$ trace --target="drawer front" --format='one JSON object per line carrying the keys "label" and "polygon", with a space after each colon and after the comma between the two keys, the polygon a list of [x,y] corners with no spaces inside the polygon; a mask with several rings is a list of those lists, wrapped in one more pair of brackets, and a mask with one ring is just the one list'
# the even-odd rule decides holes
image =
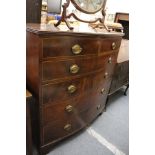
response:
{"label": "drawer front", "polygon": [[99,39],[94,38],[82,37],[64,36],[58,37],[60,36],[54,36],[50,38],[43,39],[43,50],[42,57],[44,58],[61,56],[63,57],[67,56],[84,55],[90,55],[108,51],[117,49],[120,47],[121,39],[115,38],[97,38]]}
{"label": "drawer front", "polygon": [[42,103],[45,104],[55,104],[72,98],[78,96],[81,92],[82,94],[84,87],[83,89],[84,83],[84,78],[76,78],[78,79],[71,80],[65,81],[67,82],[62,82],[54,84],[49,84],[42,86]]}
{"label": "drawer front", "polygon": [[55,140],[59,140],[66,136],[68,136],[79,130],[84,127],[92,121],[102,112],[104,108],[104,104],[100,105],[100,108],[97,104],[93,103],[95,104],[93,105],[84,111],[80,113],[71,114],[73,115],[67,118],[59,116],[62,118],[54,122],[43,127],[43,132],[44,142],[45,144],[51,142]]}
{"label": "drawer front", "polygon": [[[51,105],[46,105],[42,107],[42,121],[43,119],[42,125],[44,126],[56,121],[58,121],[63,118],[64,121],[66,121],[71,118],[73,117],[73,118],[77,115],[78,115],[82,112],[86,111],[87,109],[91,108],[95,109],[95,106],[97,110],[98,110],[105,105],[106,98],[107,96],[108,90],[104,90],[104,92],[103,93],[101,88],[100,90],[92,91],[71,100],[66,101],[59,104]],[[110,82],[107,83],[110,84]]]}
{"label": "drawer front", "polygon": [[51,80],[60,79],[77,76],[77,75],[81,75],[96,71],[101,69],[106,68],[110,69],[111,67],[111,66],[115,65],[117,56],[117,53],[112,53],[114,54],[106,55],[107,56],[91,57],[81,58],[71,59],[63,61],[47,61],[42,63],[42,78],[43,82],[46,82]]}
{"label": "drawer front", "polygon": [[55,84],[51,84],[43,85],[42,88],[42,95],[41,100],[42,98],[42,104],[58,104],[65,101],[71,100],[76,97],[93,90],[94,91],[99,91],[104,88],[105,90],[108,88],[108,84],[109,78],[110,80],[112,76],[112,72],[113,68],[112,67],[108,69],[110,70],[104,70],[101,72],[96,72],[87,76],[79,78],[74,79],[72,80],[68,80],[64,82],[60,82]]}
{"label": "drawer front", "polygon": [[79,130],[85,126],[87,125],[81,120],[80,116],[77,115],[73,118],[69,119],[66,121],[65,121],[62,119],[51,124],[47,126],[44,126],[43,129],[43,145],[44,145],[50,142],[57,141],[58,141],[65,137],[70,135]]}

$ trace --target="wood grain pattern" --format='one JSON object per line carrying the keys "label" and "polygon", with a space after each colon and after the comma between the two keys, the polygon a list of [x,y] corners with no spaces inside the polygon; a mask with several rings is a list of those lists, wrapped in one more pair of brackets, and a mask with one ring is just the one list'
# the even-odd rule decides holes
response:
{"label": "wood grain pattern", "polygon": [[[33,131],[37,140],[38,148],[40,154],[47,154],[53,146],[63,139],[74,134],[91,123],[97,116],[103,112],[110,86],[114,68],[117,60],[117,57],[121,41],[122,34],[116,33],[86,33],[69,31],[67,32],[63,32],[54,27],[41,30],[41,25],[33,24],[28,24],[27,31],[27,85],[34,94],[36,101],[33,107],[33,114],[35,118]],[[83,51],[78,55],[74,55],[71,50],[74,44],[79,44]],[[78,72],[74,74],[70,72],[70,67],[76,64],[79,68]],[[74,90],[71,94],[68,90],[69,86],[75,86],[71,88]],[[115,49],[111,49],[114,41]]]}
{"label": "wood grain pattern", "polygon": [[26,84],[28,89],[34,94],[38,96],[39,96],[39,55],[41,47],[41,41],[38,36],[34,35],[35,34],[29,33],[27,31],[26,38],[26,59],[27,57],[26,62],[26,79],[27,83]]}
{"label": "wood grain pattern", "polygon": [[[107,89],[108,87],[108,83],[112,76],[112,71],[111,73],[112,67],[111,70],[107,70],[106,71],[104,70],[100,72],[97,74],[95,73],[91,74],[88,76],[77,78],[73,80],[68,80],[65,82],[61,82],[52,84],[47,84],[42,87],[42,104],[57,104],[68,100],[80,95],[81,94],[87,93],[92,90],[95,91],[101,90],[103,88]],[[75,92],[71,94],[69,93],[67,89],[69,85],[73,85],[77,88]],[[108,71],[109,75],[109,77],[108,79],[104,79],[105,72],[106,72]],[[61,97],[61,101],[60,99]]]}
{"label": "wood grain pattern", "polygon": [[[89,92],[84,94],[79,97],[74,98],[65,102],[60,103],[60,104],[44,106],[43,109],[43,125],[46,125],[62,119],[67,121],[70,117],[73,117],[83,111],[87,110],[87,109],[96,105],[96,109],[98,105],[98,104],[102,103],[104,104],[105,102],[103,101],[107,98],[104,96],[106,96],[108,91],[107,91],[103,94],[101,94],[101,89],[100,91],[94,92]],[[67,105],[71,105],[73,108],[72,112],[70,112],[66,111],[66,106],[69,106]]]}
{"label": "wood grain pattern", "polygon": [[[47,38],[43,39],[43,52],[42,57],[44,58],[62,56],[75,56],[75,55],[72,51],[72,47],[77,44],[82,48],[82,52],[78,55],[92,55],[112,50],[112,43],[115,42],[116,44],[116,50],[119,48],[120,44],[120,40],[119,40],[115,38],[104,39],[98,38],[97,39],[95,38],[82,37],[68,36],[61,36],[63,37],[55,36],[50,37],[52,38]],[[58,45],[62,44],[61,45],[61,46]]]}
{"label": "wood grain pattern", "polygon": [[56,27],[52,24],[48,25],[50,24],[45,25],[47,24],[39,24],[31,23],[27,23],[26,31],[27,29],[27,31],[40,36],[41,37],[46,38],[50,38],[54,35],[55,36],[70,36],[83,37],[96,38],[100,37],[102,39],[108,39],[108,38],[121,40],[122,36],[124,36],[124,33],[118,33],[113,31],[111,32],[97,33],[96,30],[92,29],[88,31],[85,33],[86,32],[81,32],[80,29],[77,29],[65,31],[62,29]]}
{"label": "wood grain pattern", "polygon": [[[108,60],[111,56],[114,65],[116,61],[116,55],[117,53],[113,54],[104,56],[87,57],[79,58],[69,59],[65,61],[44,61],[42,64],[42,69],[43,71],[42,76],[42,80],[46,82],[54,79],[65,78],[69,76],[71,77],[73,76],[85,74],[89,72],[93,72],[94,70],[98,70],[107,66],[108,66]],[[75,64],[79,67],[79,69],[78,73],[74,74],[73,75],[70,71],[70,67]]]}
{"label": "wood grain pattern", "polygon": [[[101,113],[104,108],[104,105],[101,105],[100,109],[97,108],[98,104],[97,103],[99,102],[93,102],[94,100],[90,103],[90,99],[89,102],[90,106],[84,111],[80,113],[77,113],[79,112],[73,114],[69,117],[60,117],[62,118],[56,121],[52,122],[53,123],[46,126],[44,126],[44,133],[43,131],[44,137],[44,142],[45,144],[52,141],[56,140],[60,138],[63,138],[64,136],[72,134],[73,131],[74,133],[77,129],[77,131],[89,124],[99,113]],[[64,130],[64,126],[67,124],[71,124],[71,129],[68,131]]]}

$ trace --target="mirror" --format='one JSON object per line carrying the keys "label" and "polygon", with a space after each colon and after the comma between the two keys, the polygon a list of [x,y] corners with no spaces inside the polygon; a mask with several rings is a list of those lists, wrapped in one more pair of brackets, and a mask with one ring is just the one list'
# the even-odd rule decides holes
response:
{"label": "mirror", "polygon": [[[105,18],[105,9],[106,1],[108,0],[67,0],[65,1],[67,2],[62,5],[63,9],[62,15],[61,19],[54,25],[56,26],[60,25],[61,22],[65,22],[67,26],[70,30],[73,30],[73,26],[72,28],[67,20],[68,19],[72,17],[78,21],[88,23],[94,23],[98,22],[103,25],[103,27],[107,30],[109,29],[105,26],[104,22]],[[98,12],[101,11],[102,15],[102,18],[98,18],[93,20],[86,20],[80,19],[77,15],[73,13],[67,14],[67,8],[69,7],[70,1],[76,9],[83,13],[87,14],[91,14],[93,15]]]}
{"label": "mirror", "polygon": [[101,9],[105,7],[104,5],[105,5],[106,0],[71,0],[73,4],[78,10],[88,14],[92,14],[97,12],[101,10]]}
{"label": "mirror", "polygon": [[62,0],[47,0],[47,12],[50,13],[55,13],[60,14],[61,12],[61,6]]}

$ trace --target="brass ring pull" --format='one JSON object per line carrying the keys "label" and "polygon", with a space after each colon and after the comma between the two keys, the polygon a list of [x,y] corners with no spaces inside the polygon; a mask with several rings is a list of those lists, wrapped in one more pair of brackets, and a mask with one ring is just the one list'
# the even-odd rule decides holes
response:
{"label": "brass ring pull", "polygon": [[83,49],[79,46],[81,45],[75,44],[72,48],[73,55],[74,53],[76,55],[81,53]]}
{"label": "brass ring pull", "polygon": [[79,73],[78,72],[80,68],[79,69],[78,65],[75,64],[70,67],[70,72],[73,74]]}
{"label": "brass ring pull", "polygon": [[112,59],[113,58],[109,57],[108,62],[109,63],[111,64],[112,63]]}
{"label": "brass ring pull", "polygon": [[73,110],[73,106],[69,105],[67,105],[65,109],[68,113],[72,112]]}
{"label": "brass ring pull", "polygon": [[67,89],[70,94],[74,93],[76,90],[76,86],[72,85],[70,85],[70,87],[69,85]]}
{"label": "brass ring pull", "polygon": [[112,50],[116,49],[116,43],[114,41],[112,44]]}
{"label": "brass ring pull", "polygon": [[64,126],[64,130],[69,131],[71,130],[71,124],[67,124]]}
{"label": "brass ring pull", "polygon": [[104,76],[105,79],[108,78],[108,73],[106,72]]}
{"label": "brass ring pull", "polygon": [[101,91],[101,93],[102,95],[105,91],[104,87]]}

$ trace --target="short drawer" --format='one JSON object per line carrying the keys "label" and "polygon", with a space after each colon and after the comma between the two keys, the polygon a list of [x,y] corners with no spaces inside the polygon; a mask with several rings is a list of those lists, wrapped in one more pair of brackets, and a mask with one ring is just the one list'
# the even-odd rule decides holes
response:
{"label": "short drawer", "polygon": [[80,58],[70,59],[62,61],[46,61],[42,63],[42,79],[44,82],[57,79],[61,79],[75,76],[80,75],[86,74],[98,70],[105,69],[103,68],[110,70],[111,67],[115,65],[117,57],[117,53],[114,53],[109,55],[103,56],[90,57]]}
{"label": "short drawer", "polygon": [[67,118],[60,115],[61,119],[54,121],[47,125],[43,127],[43,130],[44,144],[57,140],[59,140],[65,137],[70,135],[79,130],[82,128],[86,127],[86,125],[93,121],[103,110],[104,108],[104,104],[99,105],[95,104],[93,105],[84,111],[80,113],[73,114],[73,115]]}
{"label": "short drawer", "polygon": [[83,36],[81,37],[75,36],[77,37],[71,36],[60,36],[62,37],[56,36],[52,36],[54,37],[43,39],[43,45],[42,56],[43,58],[54,57],[62,56],[63,57],[67,56],[84,55],[93,55],[98,53],[103,52],[114,50],[119,48],[120,47],[121,39],[117,38],[97,38],[97,39],[92,37],[88,38]]}
{"label": "short drawer", "polygon": [[103,70],[99,72],[95,72],[89,75],[83,77],[72,79],[74,80],[68,80],[61,82],[49,84],[46,84],[42,86],[42,95],[41,100],[42,98],[42,104],[52,104],[52,105],[67,101],[79,96],[82,94],[87,93],[90,91],[100,91],[104,88],[107,91],[109,80],[111,80],[112,74],[112,68],[109,70]]}

